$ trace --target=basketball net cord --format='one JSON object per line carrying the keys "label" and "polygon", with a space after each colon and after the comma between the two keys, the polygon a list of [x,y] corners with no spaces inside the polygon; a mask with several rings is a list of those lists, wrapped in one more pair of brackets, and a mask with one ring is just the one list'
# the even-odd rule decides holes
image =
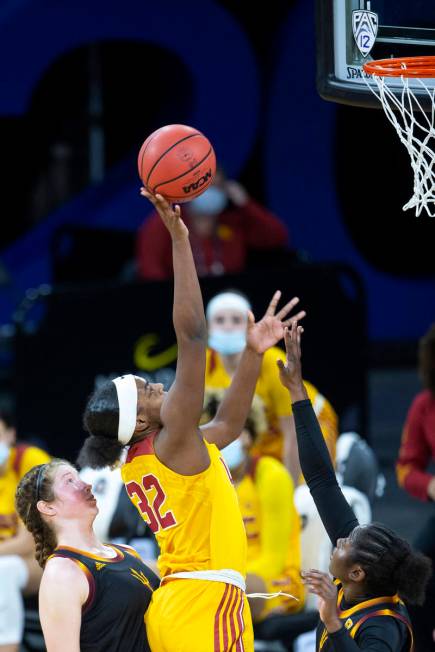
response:
{"label": "basketball net cord", "polygon": [[[400,97],[396,96],[386,82],[385,77],[376,75],[370,75],[377,85],[378,93],[365,77],[366,82],[370,89],[379,100],[389,121],[394,127],[401,141],[406,148],[410,157],[414,176],[414,193],[411,199],[403,206],[403,211],[415,208],[415,213],[418,217],[424,208],[430,217],[435,217],[435,173],[434,169],[435,157],[435,88],[430,90],[420,78],[414,78],[429,96],[431,103],[431,113],[426,113],[417,97],[410,86],[408,78],[401,76],[403,87]],[[406,64],[402,63],[402,67],[406,69]]]}

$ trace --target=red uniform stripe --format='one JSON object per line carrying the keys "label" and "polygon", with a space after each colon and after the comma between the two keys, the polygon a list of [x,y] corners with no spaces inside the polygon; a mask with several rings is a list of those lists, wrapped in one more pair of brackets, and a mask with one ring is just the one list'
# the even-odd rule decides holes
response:
{"label": "red uniform stripe", "polygon": [[223,614],[222,618],[223,632],[223,652],[227,652],[228,648],[228,629],[227,616],[234,597],[234,593],[236,592],[236,588],[234,585],[230,585],[230,591],[228,599]]}
{"label": "red uniform stripe", "polygon": [[217,610],[215,615],[214,630],[214,652],[221,652],[220,647],[220,618],[221,612],[227,596],[230,585],[226,584],[223,596]]}
{"label": "red uniform stripe", "polygon": [[244,628],[243,612],[244,604],[244,594],[242,594],[242,599],[237,614],[237,620],[239,627],[239,637],[236,644],[236,652],[244,652],[243,636]]}
{"label": "red uniform stripe", "polygon": [[236,589],[236,598],[233,605],[230,616],[231,641],[231,646],[230,644],[229,652],[234,649],[234,644],[235,646],[237,636],[236,627],[237,614],[240,607],[240,603],[243,598],[243,593],[240,589]]}

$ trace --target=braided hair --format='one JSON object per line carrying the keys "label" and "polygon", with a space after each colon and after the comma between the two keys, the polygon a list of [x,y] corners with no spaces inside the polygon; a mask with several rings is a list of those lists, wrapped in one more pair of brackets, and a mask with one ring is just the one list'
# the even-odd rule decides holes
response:
{"label": "braided hair", "polygon": [[83,417],[83,426],[90,436],[86,439],[78,456],[77,463],[80,468],[89,467],[96,469],[116,465],[120,458],[124,445],[119,442],[118,437],[119,413],[119,406],[115,384],[110,380],[97,388],[90,397],[87,403]]}
{"label": "braided hair", "polygon": [[351,558],[353,563],[360,564],[365,573],[365,588],[370,595],[397,595],[407,603],[421,605],[425,598],[425,588],[431,573],[431,562],[429,558],[411,548],[410,544],[384,525],[379,523],[373,523],[355,528],[349,537],[352,547]]}
{"label": "braided hair", "polygon": [[38,465],[34,467],[24,475],[18,485],[15,496],[15,502],[16,510],[27,529],[33,536],[36,547],[35,558],[43,569],[48,558],[56,547],[57,542],[55,533],[43,518],[37,507],[38,501],[52,502],[55,498],[53,487],[54,477],[59,466],[66,464],[70,466],[70,462],[60,459],[54,459],[49,463]]}

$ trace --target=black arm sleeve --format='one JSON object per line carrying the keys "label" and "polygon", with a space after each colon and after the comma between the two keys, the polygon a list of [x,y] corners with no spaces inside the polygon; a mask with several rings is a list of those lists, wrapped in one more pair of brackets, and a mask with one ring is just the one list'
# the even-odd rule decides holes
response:
{"label": "black arm sleeve", "polygon": [[324,526],[334,546],[338,538],[346,538],[358,523],[355,514],[347,502],[337,482],[333,466],[315,413],[309,400],[295,402],[292,406],[296,429],[300,463],[303,475],[311,493]]}
{"label": "black arm sleeve", "polygon": [[331,641],[334,652],[359,652],[363,650],[367,652],[400,652],[409,648],[409,644],[406,645],[408,636],[406,630],[406,626],[398,623],[393,617],[375,617],[363,625],[355,640],[351,638],[348,631],[344,627],[336,632],[328,635]]}

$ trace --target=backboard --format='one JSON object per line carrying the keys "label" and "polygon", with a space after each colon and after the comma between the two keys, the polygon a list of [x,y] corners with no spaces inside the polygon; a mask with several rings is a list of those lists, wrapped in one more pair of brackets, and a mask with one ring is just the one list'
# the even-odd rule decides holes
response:
{"label": "backboard", "polygon": [[[435,55],[435,0],[316,0],[317,56],[317,89],[322,98],[340,103],[364,106],[381,107],[367,85],[371,78],[363,70],[362,66],[367,61],[384,58]],[[421,95],[424,106],[428,107],[428,96],[423,94],[417,82],[412,82],[414,93]],[[402,90],[401,79],[388,79],[388,85],[398,93]],[[435,87],[435,80],[431,79],[425,84],[430,87]]]}

